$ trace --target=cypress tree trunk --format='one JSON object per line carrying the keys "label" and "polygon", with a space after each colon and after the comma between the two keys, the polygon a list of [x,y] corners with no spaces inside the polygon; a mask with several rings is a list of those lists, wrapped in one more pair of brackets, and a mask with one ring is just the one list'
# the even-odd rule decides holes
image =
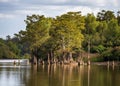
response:
{"label": "cypress tree trunk", "polygon": [[33,64],[36,65],[37,65],[37,59],[35,55],[34,54],[33,60]]}
{"label": "cypress tree trunk", "polygon": [[88,40],[88,60],[87,64],[90,65],[90,54],[89,56],[90,52],[90,37]]}
{"label": "cypress tree trunk", "polygon": [[69,59],[71,63],[73,60],[72,56],[72,52],[69,52]]}
{"label": "cypress tree trunk", "polygon": [[64,63],[66,60],[66,53],[63,49],[62,55],[62,59],[61,59]]}
{"label": "cypress tree trunk", "polygon": [[50,54],[48,52],[48,59],[47,63],[50,64]]}

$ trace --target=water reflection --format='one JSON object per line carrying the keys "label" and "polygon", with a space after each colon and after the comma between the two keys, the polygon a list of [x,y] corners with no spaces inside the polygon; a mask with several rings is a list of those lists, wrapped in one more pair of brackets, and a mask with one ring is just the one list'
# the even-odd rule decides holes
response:
{"label": "water reflection", "polygon": [[27,79],[29,75],[29,71],[25,68],[13,67],[8,68],[10,67],[4,67],[6,68],[1,67],[3,68],[0,68],[0,86],[25,86],[25,84],[23,83],[25,83],[23,79]]}
{"label": "water reflection", "polygon": [[90,86],[90,65],[88,65],[88,86]]}
{"label": "water reflection", "polygon": [[92,66],[80,66],[62,65],[58,65],[54,64],[56,65],[43,65],[27,67],[28,66],[20,67],[0,67],[0,86],[119,86],[120,82],[120,67],[118,66]]}
{"label": "water reflection", "polygon": [[84,85],[83,81],[84,75],[84,66],[75,66],[65,65],[63,66],[57,65],[57,69],[55,66],[56,70],[55,68],[56,71],[54,71],[54,66],[51,66],[51,70],[50,73],[51,71],[50,75],[50,79],[49,77],[50,82],[49,86],[83,86]]}

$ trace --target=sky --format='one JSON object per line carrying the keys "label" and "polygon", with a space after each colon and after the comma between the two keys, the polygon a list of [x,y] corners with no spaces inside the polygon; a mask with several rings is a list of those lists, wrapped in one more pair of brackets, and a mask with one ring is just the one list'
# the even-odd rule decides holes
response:
{"label": "sky", "polygon": [[12,38],[16,32],[17,33],[21,30],[25,30],[26,26],[25,22],[23,21],[25,20],[27,15],[37,14],[41,15],[45,15],[47,17],[53,17],[58,16],[64,13],[66,13],[70,11],[81,11],[82,13],[82,15],[86,15],[88,13],[94,13],[96,16],[97,12],[99,12],[104,9],[105,10],[110,10],[116,12],[119,10],[120,10],[120,0],[0,0],[0,38],[2,38],[6,39],[6,36],[10,35]]}

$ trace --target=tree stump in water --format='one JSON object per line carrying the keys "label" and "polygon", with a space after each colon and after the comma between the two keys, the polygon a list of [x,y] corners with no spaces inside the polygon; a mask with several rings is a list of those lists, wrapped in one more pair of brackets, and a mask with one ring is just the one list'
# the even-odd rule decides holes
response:
{"label": "tree stump in water", "polygon": [[20,60],[18,60],[18,67],[20,64]]}
{"label": "tree stump in water", "polygon": [[33,64],[36,65],[37,65],[37,59],[34,55],[33,60]]}
{"label": "tree stump in water", "polygon": [[115,65],[113,60],[112,63],[113,67]]}
{"label": "tree stump in water", "polygon": [[16,65],[16,61],[14,61],[13,63],[14,67]]}
{"label": "tree stump in water", "polygon": [[87,65],[90,65],[90,60],[88,60]]}

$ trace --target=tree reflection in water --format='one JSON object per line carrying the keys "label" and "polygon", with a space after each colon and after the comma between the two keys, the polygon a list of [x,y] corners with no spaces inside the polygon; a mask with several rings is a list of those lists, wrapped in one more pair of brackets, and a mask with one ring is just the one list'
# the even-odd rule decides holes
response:
{"label": "tree reflection in water", "polygon": [[0,66],[0,86],[35,86],[119,86],[120,82],[120,66],[112,65],[106,66],[108,65],[101,66],[89,65],[91,66],[83,65],[78,66],[70,65],[61,65],[57,64],[53,65],[54,64],[50,65],[40,65],[36,66],[36,65],[30,67],[24,66],[16,67],[18,66]]}

